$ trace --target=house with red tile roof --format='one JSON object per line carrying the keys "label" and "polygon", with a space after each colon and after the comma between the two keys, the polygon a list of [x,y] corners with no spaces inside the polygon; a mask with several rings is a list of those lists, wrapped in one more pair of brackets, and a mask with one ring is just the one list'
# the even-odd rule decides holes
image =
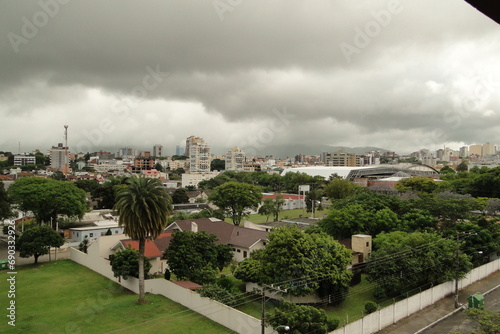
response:
{"label": "house with red tile roof", "polygon": [[303,195],[291,194],[269,193],[264,193],[262,199],[262,203],[265,199],[269,198],[275,200],[278,195],[284,196],[283,197],[284,201],[285,201],[283,206],[282,209],[285,210],[290,210],[294,209],[303,208],[305,204],[304,203],[304,197]]}
{"label": "house with red tile roof", "polygon": [[[145,248],[145,256],[150,262],[152,266],[149,272],[151,274],[162,274],[168,266],[163,258],[163,252],[159,248],[157,244],[158,239],[162,239],[171,238],[171,233],[165,233],[161,235],[155,240],[146,239]],[[110,247],[113,253],[120,250],[128,248],[139,250],[139,241],[131,239],[120,239],[114,246]]]}
{"label": "house with red tile roof", "polygon": [[172,232],[176,230],[183,231],[192,231],[194,232],[203,231],[210,234],[214,234],[217,238],[217,244],[227,244],[232,246],[234,260],[241,261],[249,256],[252,251],[259,249],[264,248],[268,241],[268,232],[237,226],[215,218],[201,218],[203,219],[179,220],[166,227],[166,232],[170,231]]}

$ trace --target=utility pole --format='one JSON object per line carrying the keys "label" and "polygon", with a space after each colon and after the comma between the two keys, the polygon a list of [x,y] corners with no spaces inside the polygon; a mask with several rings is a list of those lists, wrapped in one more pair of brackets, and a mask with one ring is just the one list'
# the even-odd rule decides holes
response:
{"label": "utility pole", "polygon": [[261,334],[265,334],[265,300],[265,289],[268,288],[279,292],[286,293],[287,293],[287,289],[281,289],[281,287],[274,287],[273,285],[267,286],[269,285],[262,284],[262,292],[261,319]]}
{"label": "utility pole", "polygon": [[459,297],[459,291],[458,287],[459,275],[460,262],[459,255],[460,239],[460,235],[477,235],[477,233],[463,232],[456,231],[456,258],[455,279],[455,299],[454,297],[455,308],[459,308],[460,306],[458,299]]}
{"label": "utility pole", "polygon": [[457,308],[460,306],[458,300],[458,290],[459,270],[459,236],[460,234],[457,230],[456,239],[456,261],[455,280],[455,308]]}
{"label": "utility pole", "polygon": [[261,334],[265,334],[265,287],[266,289],[265,285],[262,285],[262,296],[261,315]]}
{"label": "utility pole", "polygon": [[68,145],[67,141],[68,137],[68,125],[64,125],[65,131],[65,136],[64,134],[65,142],[64,161],[64,175],[66,176],[68,173],[68,166],[69,162],[68,151]]}

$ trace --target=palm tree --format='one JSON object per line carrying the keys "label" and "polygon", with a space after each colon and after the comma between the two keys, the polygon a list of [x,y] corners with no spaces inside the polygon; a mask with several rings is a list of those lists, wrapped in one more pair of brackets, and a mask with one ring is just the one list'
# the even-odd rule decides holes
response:
{"label": "palm tree", "polygon": [[144,263],[145,243],[147,238],[153,239],[163,232],[168,222],[168,218],[172,211],[172,204],[171,198],[161,184],[159,180],[155,179],[140,177],[133,177],[128,179],[127,183],[127,187],[119,190],[116,196],[116,201],[114,208],[117,212],[119,216],[119,225],[124,227],[124,233],[134,239],[139,241],[139,304],[148,303],[145,298],[144,271]]}

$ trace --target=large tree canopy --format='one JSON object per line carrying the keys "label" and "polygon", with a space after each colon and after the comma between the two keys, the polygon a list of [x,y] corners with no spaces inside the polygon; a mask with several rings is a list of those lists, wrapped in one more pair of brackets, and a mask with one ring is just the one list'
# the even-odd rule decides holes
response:
{"label": "large tree canopy", "polygon": [[[419,232],[409,233],[397,231],[397,232],[379,234],[373,241],[374,250],[368,262],[367,271],[370,281],[378,284],[374,294],[378,298],[383,298],[389,296],[396,296],[429,283],[439,284],[455,278],[457,258],[456,253],[456,242],[452,239],[446,239],[435,233],[423,233]],[[459,274],[462,278],[472,267],[469,255],[459,252]]]}
{"label": "large tree canopy", "polygon": [[[116,252],[112,255],[111,260],[111,264],[114,277],[121,277],[126,280],[130,276],[138,278],[139,276],[139,251],[131,248],[127,248]],[[150,262],[146,258],[144,261],[144,272],[147,273],[149,272],[152,266]]]}
{"label": "large tree canopy", "polygon": [[234,182],[229,182],[215,188],[209,199],[211,201],[222,210],[224,210],[226,216],[232,218],[234,225],[239,225],[243,218],[248,215],[248,209],[256,209],[262,200],[262,195],[261,190],[259,187],[244,183]]}
{"label": "large tree canopy", "polygon": [[2,181],[0,181],[0,221],[7,218],[12,217],[13,213],[11,209],[11,201],[6,192]]}
{"label": "large tree canopy", "polygon": [[343,199],[347,197],[352,196],[359,192],[364,188],[348,180],[344,179],[340,177],[334,177],[326,186],[324,190],[325,195],[332,200],[337,199]]}
{"label": "large tree canopy", "polygon": [[64,240],[59,233],[55,231],[48,225],[43,225],[41,226],[35,226],[25,230],[21,237],[17,241],[16,246],[20,253],[20,256],[24,258],[34,256],[34,263],[37,264],[39,256],[49,253],[50,247],[59,247],[64,244]]}
{"label": "large tree canopy", "polygon": [[233,257],[230,246],[223,244],[216,245],[217,239],[215,235],[207,233],[203,231],[198,232],[186,231],[176,231],[173,236],[165,256],[167,260],[170,270],[181,280],[189,280],[201,284],[212,282],[217,277],[218,271],[228,265]]}
{"label": "large tree canopy", "polygon": [[35,177],[27,177],[16,180],[8,189],[8,194],[16,204],[17,203],[22,211],[32,211],[39,223],[46,222],[44,223],[56,222],[58,215],[63,214],[72,217],[82,218],[87,208],[85,192],[77,187],[71,182]]}
{"label": "large tree canopy", "polygon": [[346,269],[351,262],[351,252],[332,238],[324,233],[305,233],[296,227],[281,227],[272,230],[269,236],[269,242],[265,248],[251,253],[250,257],[241,262],[235,273],[235,277],[239,278],[245,281],[255,282],[261,284],[280,284],[283,289],[287,289],[288,293],[295,296],[303,296],[316,292],[322,296],[339,293],[342,297],[346,291],[351,279],[351,272]]}
{"label": "large tree canopy", "polygon": [[127,180],[127,186],[118,191],[114,208],[118,212],[119,218],[119,224],[124,227],[124,233],[130,236],[131,238],[139,241],[139,304],[146,303],[144,285],[144,262],[145,242],[146,238],[155,238],[162,233],[168,222],[168,218],[172,210],[171,198],[163,187],[158,179],[154,179],[141,177],[134,177]]}

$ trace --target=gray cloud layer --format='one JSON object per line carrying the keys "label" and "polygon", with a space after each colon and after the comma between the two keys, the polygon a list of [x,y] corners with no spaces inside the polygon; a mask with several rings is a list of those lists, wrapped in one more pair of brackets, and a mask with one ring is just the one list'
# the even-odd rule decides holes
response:
{"label": "gray cloud layer", "polygon": [[[0,6],[0,106],[1,126],[0,149],[17,151],[17,142],[22,141],[24,150],[44,149],[61,141],[63,124],[69,124],[72,148],[95,150],[126,145],[149,150],[154,143],[161,143],[171,151],[189,135],[203,136],[221,152],[234,145],[247,145],[255,136],[259,146],[294,142],[354,146],[379,146],[398,151],[415,150],[424,146],[434,148],[445,143],[453,145],[489,142],[499,143],[500,67],[497,60],[500,49],[500,31],[497,24],[460,0],[426,1],[338,0],[306,2],[285,0],[263,1],[94,1],[43,0],[2,2]],[[291,117],[274,127],[279,118],[274,111],[285,108]]]}

